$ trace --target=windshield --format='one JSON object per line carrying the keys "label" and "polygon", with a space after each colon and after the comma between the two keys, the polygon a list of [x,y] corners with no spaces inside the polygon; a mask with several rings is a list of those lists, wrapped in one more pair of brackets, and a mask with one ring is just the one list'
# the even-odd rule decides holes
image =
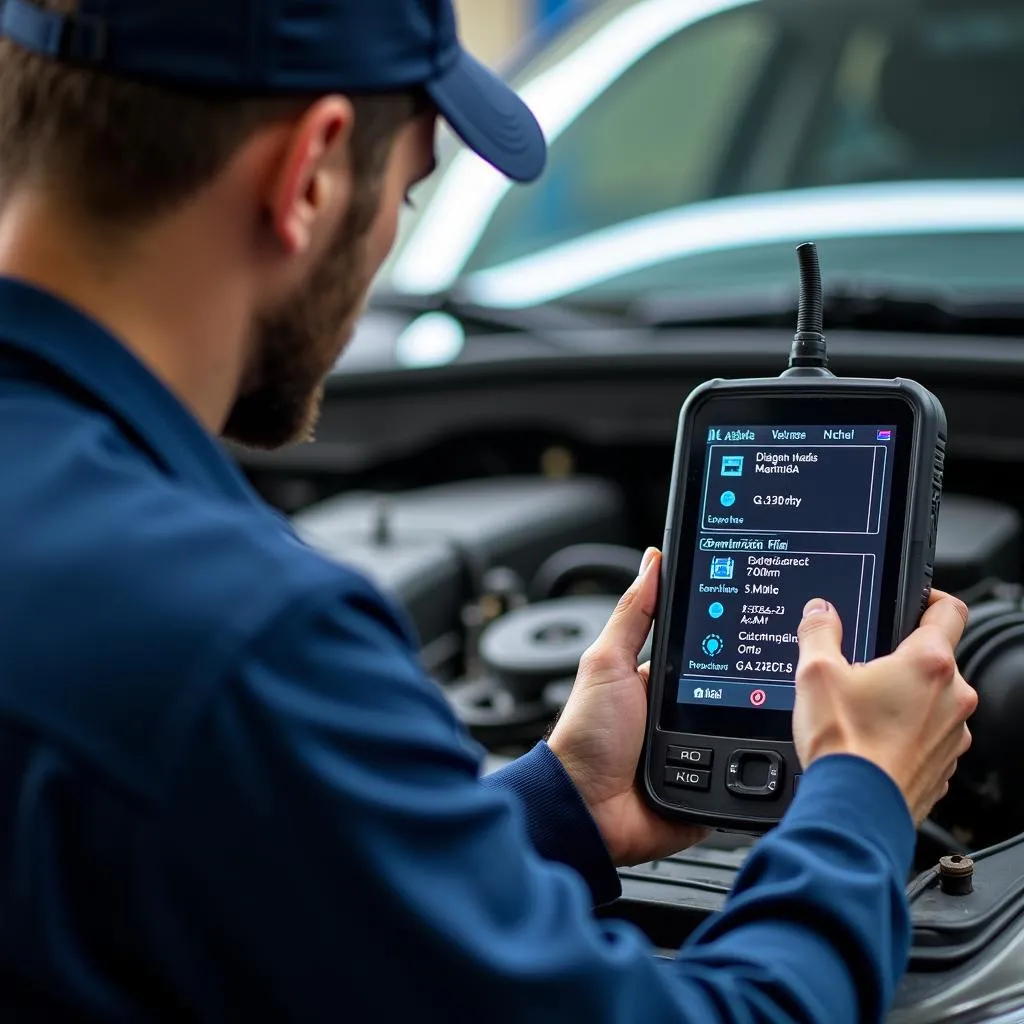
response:
{"label": "windshield", "polygon": [[658,294],[747,288],[790,279],[793,244],[810,238],[820,243],[827,276],[929,288],[1019,290],[1024,254],[1024,5],[1011,0],[824,0],[814,4],[785,0],[617,0],[599,6],[512,79],[537,113],[551,142],[549,166],[539,184],[512,187],[474,156],[446,143],[440,176],[423,195],[382,278],[384,290],[432,296],[454,290],[480,305],[513,308],[560,300],[623,305]]}

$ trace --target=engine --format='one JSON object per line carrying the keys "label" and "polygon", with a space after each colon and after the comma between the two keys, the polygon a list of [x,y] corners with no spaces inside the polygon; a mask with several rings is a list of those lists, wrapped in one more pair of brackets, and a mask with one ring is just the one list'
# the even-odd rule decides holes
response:
{"label": "engine", "polygon": [[[640,545],[632,545],[627,499],[615,484],[599,478],[500,477],[392,494],[352,493],[315,505],[294,517],[299,534],[330,557],[362,569],[407,609],[421,637],[423,665],[445,690],[459,717],[496,758],[515,756],[542,738],[567,698],[580,657],[601,631],[622,591],[634,580],[641,557]],[[1024,794],[1012,769],[1024,730],[1024,588],[1018,583],[1022,525],[1016,510],[994,502],[952,494],[944,497],[937,545],[935,585],[964,597],[973,613],[959,653],[961,669],[983,698],[971,725],[974,741],[932,823],[941,846],[972,850],[1024,831]]]}

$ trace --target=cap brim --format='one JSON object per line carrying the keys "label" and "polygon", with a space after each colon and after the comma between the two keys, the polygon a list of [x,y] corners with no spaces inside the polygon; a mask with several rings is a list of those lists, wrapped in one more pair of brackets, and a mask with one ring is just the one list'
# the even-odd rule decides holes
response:
{"label": "cap brim", "polygon": [[543,132],[534,115],[514,91],[490,71],[463,50],[458,58],[443,75],[426,84],[426,90],[441,114],[460,138],[483,159],[512,180],[524,183],[532,182],[540,176],[546,164],[547,147]]}

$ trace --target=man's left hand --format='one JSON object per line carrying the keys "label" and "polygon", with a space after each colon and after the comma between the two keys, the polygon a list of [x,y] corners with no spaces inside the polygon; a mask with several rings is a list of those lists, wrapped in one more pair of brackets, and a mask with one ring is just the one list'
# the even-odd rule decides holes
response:
{"label": "man's left hand", "polygon": [[654,814],[636,789],[636,775],[647,720],[649,665],[637,667],[637,660],[650,631],[656,607],[661,560],[658,550],[648,549],[638,578],[624,595],[603,632],[582,658],[573,691],[549,739],[549,746],[558,757],[587,803],[617,867],[664,857],[690,847],[707,836],[706,829],[668,822]]}

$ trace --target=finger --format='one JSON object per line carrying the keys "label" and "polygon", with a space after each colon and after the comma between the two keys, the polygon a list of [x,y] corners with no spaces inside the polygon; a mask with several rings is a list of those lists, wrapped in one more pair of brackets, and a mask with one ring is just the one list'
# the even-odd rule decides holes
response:
{"label": "finger", "polygon": [[936,750],[935,755],[936,759],[941,759],[948,762],[956,761],[964,756],[970,748],[972,741],[972,737],[967,726],[961,724],[950,731],[941,744]]}
{"label": "finger", "polygon": [[650,662],[647,662],[642,665],[638,666],[637,672],[644,688],[645,693],[647,693],[649,689],[650,667]]}
{"label": "finger", "polygon": [[949,781],[942,781],[930,790],[925,798],[923,805],[918,808],[915,814],[915,823],[918,828],[931,816],[937,805],[947,796],[949,789]]}
{"label": "finger", "polygon": [[[669,822],[662,819],[650,822],[649,841],[642,855],[642,862],[670,857],[689,849],[710,837],[712,830],[698,826]],[[629,865],[619,864],[620,867]]]}
{"label": "finger", "polygon": [[970,749],[972,745],[973,738],[969,728],[964,725],[960,734],[957,749],[957,758],[963,757]]}
{"label": "finger", "polygon": [[798,630],[799,650],[798,678],[801,666],[805,668],[812,663],[846,663],[842,653],[842,625],[838,615],[832,605],[821,599],[814,599],[805,606],[803,617]]}
{"label": "finger", "polygon": [[632,658],[634,664],[645,644],[651,628],[656,608],[661,557],[657,549],[651,548],[645,553],[639,576],[622,597],[605,627],[593,647],[605,654],[623,653]]}
{"label": "finger", "polygon": [[960,702],[959,709],[965,720],[969,720],[977,710],[980,698],[976,689],[968,683],[958,671],[956,679],[957,697]]}
{"label": "finger", "polygon": [[927,812],[918,823],[920,825],[922,821],[930,815],[934,809],[948,794],[950,786],[948,782],[944,782],[931,793]]}
{"label": "finger", "polygon": [[940,591],[933,591],[929,606],[922,617],[920,625],[922,629],[934,629],[940,632],[944,638],[951,646],[956,647],[960,641],[968,620],[968,609],[962,601]]}
{"label": "finger", "polygon": [[[967,622],[967,608],[961,601],[948,595],[940,595],[929,607],[922,618],[920,626],[898,646],[896,654],[897,660],[906,657],[916,664],[917,670],[926,672],[933,681],[952,686],[960,677],[957,670],[956,651]],[[962,698],[966,718],[976,700],[964,691]]]}

